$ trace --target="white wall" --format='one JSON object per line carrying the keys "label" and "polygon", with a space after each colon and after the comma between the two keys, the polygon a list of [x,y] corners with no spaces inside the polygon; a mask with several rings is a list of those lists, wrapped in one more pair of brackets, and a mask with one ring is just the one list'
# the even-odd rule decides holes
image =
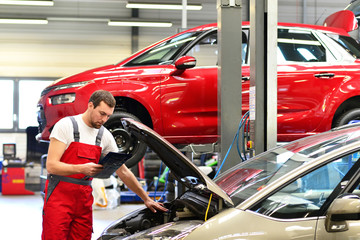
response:
{"label": "white wall", "polygon": [[[131,27],[112,27],[101,21],[93,22],[59,21],[50,20],[48,25],[0,25],[0,77],[8,76],[13,77],[31,76],[36,77],[61,77],[80,72],[95,67],[118,62],[131,54]],[[55,4],[53,7],[24,7],[1,5],[0,10],[1,17],[12,16],[29,17],[41,16],[45,17],[92,18],[131,18],[131,10],[125,8],[125,1],[113,0],[80,0],[76,1],[64,0],[54,0]],[[279,10],[278,21],[301,22],[305,13],[305,23],[312,24],[322,24],[325,17],[334,12],[345,8],[350,0],[294,0],[290,1],[278,0]],[[181,11],[147,10],[139,10],[140,19],[151,19],[172,21],[174,25],[170,28],[140,28],[139,43],[139,49],[177,32],[181,25]],[[216,1],[203,0],[197,1],[188,0],[188,3],[202,3],[204,8],[200,11],[188,11],[188,28],[203,24],[217,21]],[[247,1],[243,0],[243,19],[247,20]]]}
{"label": "white wall", "polygon": [[[77,73],[95,67],[118,62],[131,54],[131,27],[110,27],[104,22],[54,21],[50,21],[48,25],[0,25],[0,77],[61,77]],[[0,10],[0,17],[39,17],[98,18],[131,18],[131,10],[125,8],[125,1],[117,0],[54,0],[55,7],[24,7],[1,5]],[[278,20],[282,22],[303,23],[303,17],[306,24],[322,24],[326,16],[332,13],[345,8],[350,0],[278,0]],[[181,25],[181,11],[140,10],[139,17],[145,19],[170,20],[175,24],[170,28],[139,28],[139,49],[177,32]],[[217,21],[216,0],[188,0],[188,3],[203,3],[203,11],[188,11],[188,28]],[[6,134],[0,134],[0,144],[8,142],[17,142],[18,156],[25,157],[26,153],[26,134]],[[248,20],[247,1],[243,0],[243,19]]]}

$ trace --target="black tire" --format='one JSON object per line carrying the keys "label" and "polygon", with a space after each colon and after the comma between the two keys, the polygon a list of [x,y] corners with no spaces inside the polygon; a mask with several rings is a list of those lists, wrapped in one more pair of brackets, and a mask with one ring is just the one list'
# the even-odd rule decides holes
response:
{"label": "black tire", "polygon": [[108,120],[104,125],[112,134],[119,148],[119,152],[128,154],[132,154],[132,157],[126,161],[125,165],[129,168],[134,166],[144,157],[147,147],[145,143],[140,141],[124,129],[121,123],[121,118],[130,118],[140,122],[140,120],[135,116],[129,113],[123,112],[115,112]]}
{"label": "black tire", "polygon": [[341,115],[337,118],[334,124],[334,127],[337,127],[348,124],[353,120],[359,120],[360,122],[360,108],[355,108],[357,109],[354,109],[347,111]]}

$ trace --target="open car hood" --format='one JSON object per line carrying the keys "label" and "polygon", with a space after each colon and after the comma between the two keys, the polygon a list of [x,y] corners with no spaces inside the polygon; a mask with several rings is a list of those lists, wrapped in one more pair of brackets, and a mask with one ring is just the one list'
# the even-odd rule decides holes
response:
{"label": "open car hood", "polygon": [[123,126],[132,134],[133,134],[140,140],[145,142],[161,159],[167,166],[175,177],[177,181],[181,182],[187,187],[191,189],[206,189],[217,195],[222,198],[227,202],[232,205],[234,205],[230,197],[214,182],[197,167],[176,148],[166,140],[154,131],[143,124],[136,121],[132,119],[127,118],[123,118],[122,121]]}

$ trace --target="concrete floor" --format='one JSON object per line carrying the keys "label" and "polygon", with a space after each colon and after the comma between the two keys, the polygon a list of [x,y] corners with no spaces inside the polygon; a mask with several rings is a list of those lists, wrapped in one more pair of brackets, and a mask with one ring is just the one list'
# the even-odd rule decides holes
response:
{"label": "concrete floor", "polygon": [[[40,193],[35,193],[35,195],[0,195],[0,239],[18,239],[37,240],[41,239],[42,223],[42,209],[43,201]],[[118,218],[143,206],[142,204],[119,204],[121,205],[113,209],[106,209],[94,210],[94,232],[92,238],[94,240],[98,238],[105,227]]]}

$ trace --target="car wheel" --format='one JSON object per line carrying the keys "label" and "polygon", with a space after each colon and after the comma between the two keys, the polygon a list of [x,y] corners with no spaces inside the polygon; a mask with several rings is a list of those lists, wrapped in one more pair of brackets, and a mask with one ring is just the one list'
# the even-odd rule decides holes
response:
{"label": "car wheel", "polygon": [[353,123],[352,121],[360,121],[360,108],[356,108],[348,111],[344,113],[338,117],[334,125],[334,127],[337,127],[348,124]]}
{"label": "car wheel", "polygon": [[125,162],[126,166],[130,168],[136,165],[144,156],[146,151],[147,145],[143,142],[140,141],[135,137],[125,130],[121,123],[121,118],[130,118],[140,122],[140,120],[135,116],[129,113],[123,112],[115,112],[104,125],[112,134],[121,153],[132,154],[132,157]]}

